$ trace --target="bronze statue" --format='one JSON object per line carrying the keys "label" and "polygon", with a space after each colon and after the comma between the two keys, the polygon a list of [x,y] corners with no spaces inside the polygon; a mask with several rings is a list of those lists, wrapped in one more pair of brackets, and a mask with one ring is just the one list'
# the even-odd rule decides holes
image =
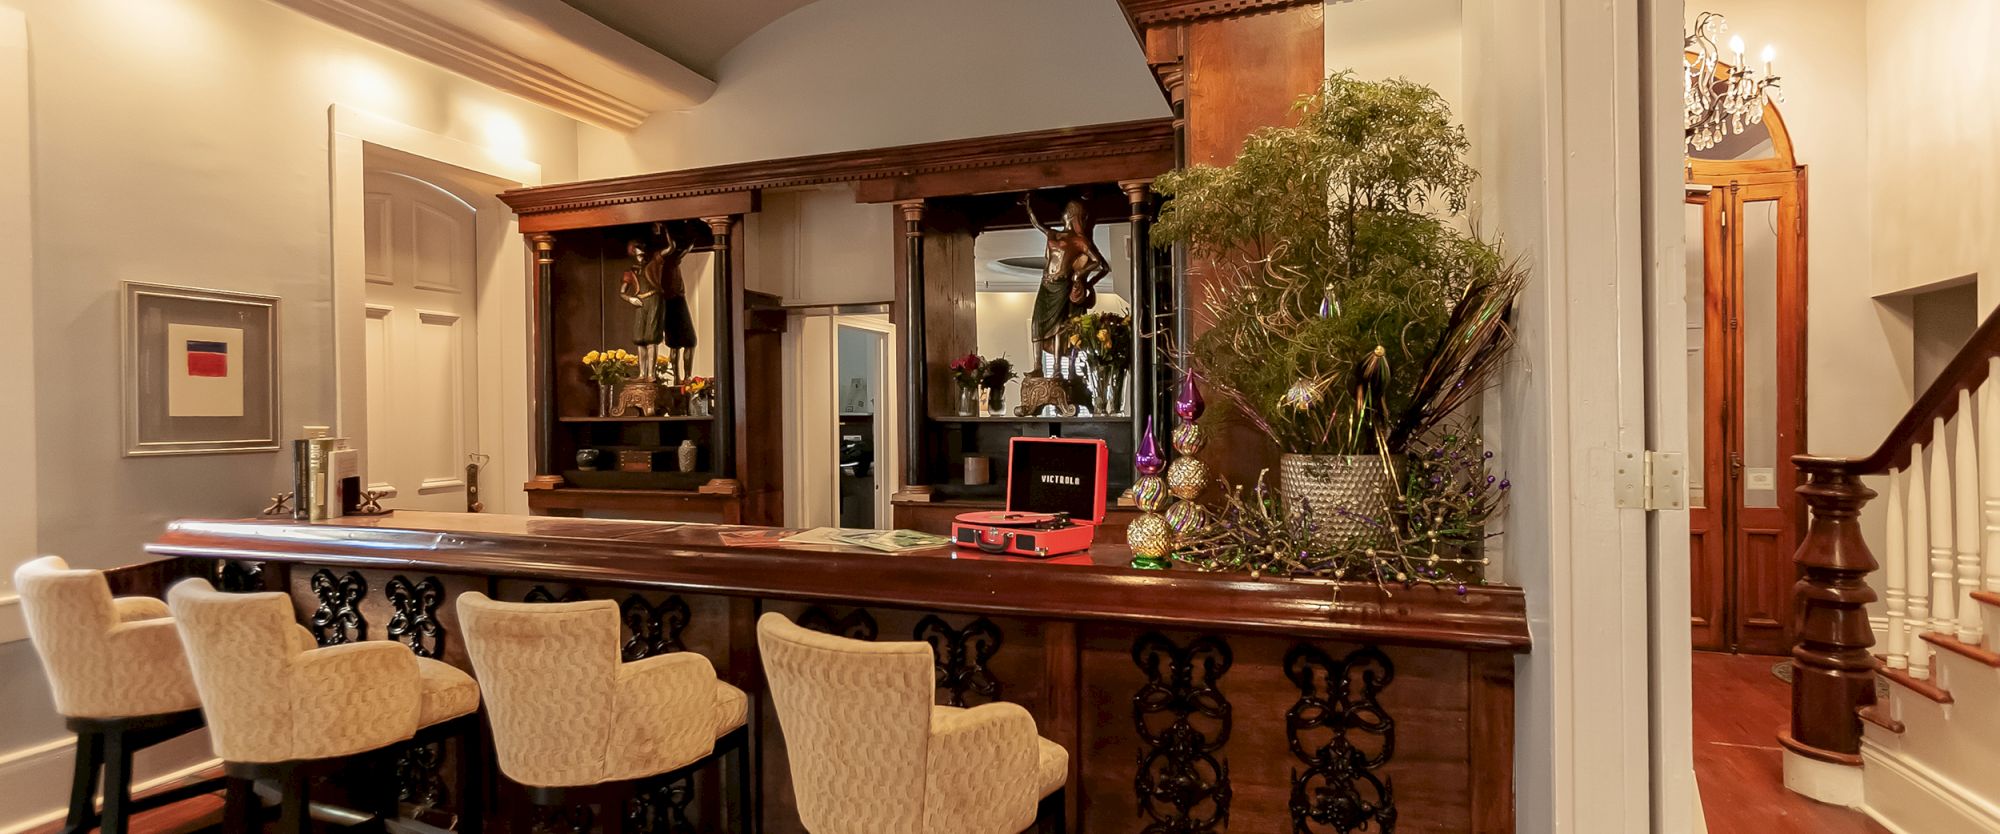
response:
{"label": "bronze statue", "polygon": [[653,232],[665,241],[661,248],[649,254],[644,241],[631,241],[627,252],[634,258],[634,266],[622,274],[619,292],[621,297],[635,307],[633,341],[638,348],[640,380],[658,381],[657,369],[660,345],[667,347],[666,359],[674,381],[685,379],[691,370],[692,351],[696,343],[696,333],[692,322],[680,265],[688,249],[677,241],[665,223],[655,223]]}
{"label": "bronze statue", "polygon": [[[1057,356],[1058,375],[1068,376],[1060,360],[1065,350],[1062,344],[1064,326],[1071,317],[1095,307],[1095,284],[1110,272],[1109,264],[1092,239],[1092,227],[1081,200],[1072,199],[1065,205],[1063,228],[1053,229],[1043,225],[1034,214],[1031,194],[1023,197],[1022,203],[1030,223],[1047,238],[1045,271],[1035,301],[1031,323],[1031,340],[1038,349]],[[1038,355],[1035,369],[1042,367]]]}

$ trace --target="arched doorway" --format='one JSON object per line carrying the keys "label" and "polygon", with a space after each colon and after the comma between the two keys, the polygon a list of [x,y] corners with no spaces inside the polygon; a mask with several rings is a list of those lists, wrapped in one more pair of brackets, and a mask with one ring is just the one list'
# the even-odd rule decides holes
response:
{"label": "arched doorway", "polygon": [[1686,163],[1687,306],[1689,335],[1690,421],[1691,630],[1695,649],[1782,655],[1791,649],[1792,556],[1801,535],[1804,514],[1790,457],[1805,450],[1806,332],[1806,168],[1795,159],[1791,137],[1776,104],[1768,104],[1761,120],[1716,146],[1690,155]]}

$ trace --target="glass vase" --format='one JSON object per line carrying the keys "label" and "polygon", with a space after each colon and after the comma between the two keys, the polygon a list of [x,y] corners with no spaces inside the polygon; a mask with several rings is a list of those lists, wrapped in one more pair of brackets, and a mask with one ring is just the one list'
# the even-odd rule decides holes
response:
{"label": "glass vase", "polygon": [[976,385],[961,382],[958,386],[956,409],[957,416],[966,417],[978,416],[979,397]]}
{"label": "glass vase", "polygon": [[987,388],[987,413],[992,416],[1003,416],[1005,412],[1005,386],[1003,384]]}
{"label": "glass vase", "polygon": [[598,401],[597,416],[608,418],[613,416],[616,390],[615,385],[601,382],[598,385]]}

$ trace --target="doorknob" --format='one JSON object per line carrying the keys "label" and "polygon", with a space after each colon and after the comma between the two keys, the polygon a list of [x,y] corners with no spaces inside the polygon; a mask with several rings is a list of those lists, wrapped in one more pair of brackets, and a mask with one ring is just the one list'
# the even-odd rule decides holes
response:
{"label": "doorknob", "polygon": [[1744,463],[1741,454],[1732,452],[1729,456],[1730,475],[1732,479],[1740,479],[1744,469]]}

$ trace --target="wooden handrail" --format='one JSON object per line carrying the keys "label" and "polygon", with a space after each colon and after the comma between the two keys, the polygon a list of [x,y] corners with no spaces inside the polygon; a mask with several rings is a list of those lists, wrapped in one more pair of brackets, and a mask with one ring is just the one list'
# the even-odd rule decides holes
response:
{"label": "wooden handrail", "polygon": [[1950,420],[1956,415],[1960,391],[1974,391],[1988,379],[1992,358],[2000,356],[2000,308],[1995,308],[1933,382],[1912,405],[1872,454],[1860,459],[1804,455],[1796,456],[1793,461],[1802,468],[1821,469],[1837,468],[1852,475],[1877,475],[1908,468],[1912,446],[1927,446],[1932,440],[1932,433],[1938,419]]}
{"label": "wooden handrail", "polygon": [[1799,455],[1792,460],[1802,476],[1798,490],[1810,511],[1812,521],[1793,559],[1799,574],[1793,602],[1795,624],[1791,724],[1779,739],[1789,752],[1816,761],[1858,766],[1862,730],[1859,709],[1874,703],[1874,638],[1866,607],[1878,598],[1866,578],[1879,567],[1863,538],[1858,518],[1866,503],[1876,495],[1859,478],[1909,469],[1913,446],[1929,446],[1939,423],[1957,416],[1963,393],[1976,391],[1988,378],[1993,359],[2000,356],[2000,311],[1990,314],[1940,374],[1908,410],[1873,453],[1864,458]]}

